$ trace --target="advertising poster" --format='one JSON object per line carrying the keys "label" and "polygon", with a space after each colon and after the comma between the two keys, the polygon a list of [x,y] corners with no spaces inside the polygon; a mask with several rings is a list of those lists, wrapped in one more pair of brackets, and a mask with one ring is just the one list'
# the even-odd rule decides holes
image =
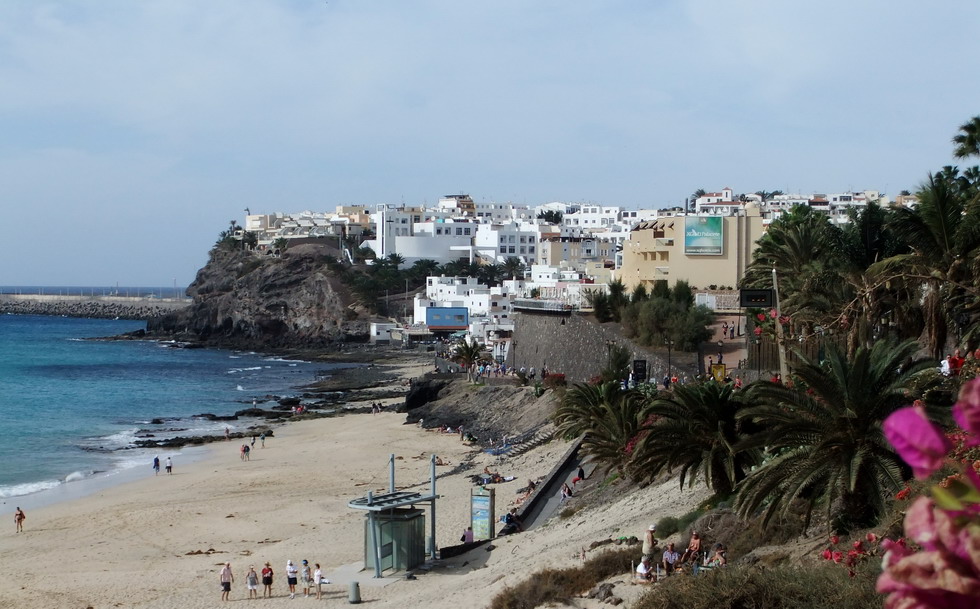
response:
{"label": "advertising poster", "polygon": [[722,255],[724,250],[723,230],[724,224],[724,218],[720,216],[685,216],[684,251],[685,255]]}

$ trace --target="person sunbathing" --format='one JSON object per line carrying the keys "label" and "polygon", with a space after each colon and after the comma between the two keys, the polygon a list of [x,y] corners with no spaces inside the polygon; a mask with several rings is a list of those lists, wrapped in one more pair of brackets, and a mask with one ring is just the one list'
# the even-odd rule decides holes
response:
{"label": "person sunbathing", "polygon": [[697,560],[698,555],[701,551],[701,540],[696,530],[692,530],[691,534],[691,538],[688,546],[680,560],[681,563],[685,563],[689,561]]}

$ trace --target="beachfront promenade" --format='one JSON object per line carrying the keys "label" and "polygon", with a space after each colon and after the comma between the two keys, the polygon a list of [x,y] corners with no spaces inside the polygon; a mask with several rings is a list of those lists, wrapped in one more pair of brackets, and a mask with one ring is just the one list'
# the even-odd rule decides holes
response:
{"label": "beachfront promenade", "polygon": [[49,315],[94,318],[147,319],[189,306],[192,301],[187,298],[163,298],[144,296],[63,295],[49,294],[0,294],[0,314]]}

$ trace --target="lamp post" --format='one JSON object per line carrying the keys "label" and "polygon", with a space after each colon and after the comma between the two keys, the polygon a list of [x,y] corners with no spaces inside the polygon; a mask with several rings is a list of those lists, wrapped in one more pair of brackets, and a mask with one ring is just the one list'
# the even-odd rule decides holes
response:
{"label": "lamp post", "polygon": [[724,342],[720,340],[717,342],[718,350],[718,364],[722,364],[723,358],[723,354],[722,354]]}
{"label": "lamp post", "polygon": [[668,352],[667,365],[668,365],[667,374],[668,378],[671,378],[671,351],[674,341],[669,339],[665,335],[664,342],[667,347]]}

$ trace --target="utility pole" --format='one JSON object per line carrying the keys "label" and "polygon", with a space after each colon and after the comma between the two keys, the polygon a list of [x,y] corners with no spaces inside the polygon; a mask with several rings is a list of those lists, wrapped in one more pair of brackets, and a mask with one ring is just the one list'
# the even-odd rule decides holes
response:
{"label": "utility pole", "polygon": [[775,267],[772,271],[775,307],[776,315],[775,323],[777,343],[777,349],[780,371],[780,377],[784,383],[788,380],[788,369],[786,357],[784,331],[780,319],[781,316],[778,287],[777,274]]}

